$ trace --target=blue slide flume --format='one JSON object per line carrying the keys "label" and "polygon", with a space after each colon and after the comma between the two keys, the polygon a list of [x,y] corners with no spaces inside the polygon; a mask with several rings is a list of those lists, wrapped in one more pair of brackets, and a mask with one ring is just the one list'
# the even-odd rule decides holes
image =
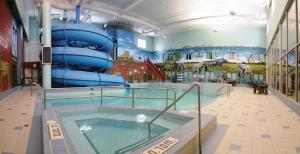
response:
{"label": "blue slide flume", "polygon": [[114,75],[105,73],[113,67],[114,63],[110,55],[110,53],[113,47],[113,41],[107,32],[91,25],[85,24],[61,24],[57,25],[52,25],[52,57],[53,61],[52,76],[52,80],[54,84],[62,86],[127,86],[126,82],[122,76]]}

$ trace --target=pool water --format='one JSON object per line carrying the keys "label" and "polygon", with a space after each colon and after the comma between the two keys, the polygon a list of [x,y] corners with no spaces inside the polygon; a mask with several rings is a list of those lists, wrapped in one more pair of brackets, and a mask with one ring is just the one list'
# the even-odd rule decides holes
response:
{"label": "pool water", "polygon": [[[159,107],[163,108],[169,104],[171,104],[175,98],[180,96],[181,94],[185,92],[186,88],[181,87],[177,87],[171,89],[167,91],[166,90],[138,89],[134,89],[134,105],[140,107]],[[50,97],[57,96],[55,97],[67,95],[71,96],[86,95],[91,95],[96,96],[91,98],[81,98],[65,99],[61,99],[47,100],[47,106],[58,106],[73,105],[96,104],[101,104],[101,97],[96,97],[101,95],[100,90],[95,90],[91,92],[91,91],[85,93],[81,92],[76,93],[74,92],[67,92],[59,94],[53,94],[48,96]],[[102,102],[105,105],[115,105],[132,106],[133,102],[132,98],[133,93],[131,89],[115,90],[110,89],[108,90],[103,90],[102,95],[103,93]],[[177,102],[177,109],[192,109],[197,107],[197,97],[196,88],[184,96],[181,100]],[[200,100],[202,105],[206,104],[216,98],[213,95],[201,94]],[[149,85],[146,87],[155,88],[159,88],[153,85]],[[106,96],[115,96],[113,97],[104,97]],[[130,97],[128,98],[121,98],[123,97]],[[148,99],[150,98],[157,98],[155,99]],[[167,100],[164,98],[170,98]]]}
{"label": "pool water", "polygon": [[[60,112],[59,115],[63,125],[75,148],[78,153],[92,153],[115,154],[115,152],[123,148],[134,144],[142,140],[148,139],[148,121],[152,120],[155,116],[159,114],[159,111],[151,110],[115,109],[108,109],[102,108],[97,110],[64,112]],[[151,137],[155,138],[175,129],[183,125],[193,118],[165,113],[151,125]]]}

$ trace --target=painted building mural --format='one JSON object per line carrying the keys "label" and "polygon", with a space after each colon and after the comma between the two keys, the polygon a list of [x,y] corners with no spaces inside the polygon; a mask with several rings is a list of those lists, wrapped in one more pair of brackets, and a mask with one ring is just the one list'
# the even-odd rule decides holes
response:
{"label": "painted building mural", "polygon": [[[205,74],[211,78],[215,78],[225,73],[229,73],[230,78],[234,80],[239,79],[239,83],[247,83],[254,78],[261,81],[265,81],[265,59],[266,49],[258,47],[241,47],[231,46],[209,47],[193,47],[187,46],[180,49],[172,49],[161,51],[148,51],[137,47],[136,37],[135,33],[118,29],[110,32],[117,41],[117,57],[119,61],[142,62],[148,58],[160,66],[170,79],[174,74],[174,72],[179,72],[184,73],[184,77],[192,78],[190,77],[196,73]],[[210,75],[206,74],[210,71]],[[173,65],[175,61],[177,64]]]}
{"label": "painted building mural", "polygon": [[117,55],[118,59],[131,60],[139,61],[143,61],[148,58],[152,60],[153,62],[158,63],[164,63],[174,55],[176,54],[179,59],[177,62],[181,63],[192,62],[199,62],[210,61],[220,59],[225,59],[229,62],[236,63],[265,63],[265,57],[266,49],[257,47],[186,47],[179,49],[172,49],[161,51],[149,51],[138,48],[136,44],[136,36],[133,32],[129,32],[122,30],[118,29],[114,31],[114,33],[110,32],[111,35],[117,39]]}
{"label": "painted building mural", "polygon": [[186,47],[188,48],[176,49],[172,49],[158,52],[159,54],[157,61],[158,63],[162,63],[167,61],[169,59],[174,55],[177,55],[179,60],[178,61],[179,63],[192,62],[200,62],[211,61],[220,59],[224,59],[228,62],[235,63],[264,63],[265,61],[265,56],[266,50],[265,48],[247,47]]}
{"label": "painted building mural", "polygon": [[114,31],[114,36],[117,40],[117,55],[118,59],[122,60],[126,60],[143,61],[148,58],[149,58],[154,61],[157,59],[157,55],[156,52],[152,51],[149,51],[138,48],[136,44],[136,39],[137,39],[134,33],[133,32],[129,32],[122,30],[118,29]]}
{"label": "painted building mural", "polygon": [[12,14],[9,8],[7,1],[0,0],[0,5],[0,92],[4,91],[8,89],[12,86],[12,40],[13,28],[12,30],[13,24],[13,19]]}

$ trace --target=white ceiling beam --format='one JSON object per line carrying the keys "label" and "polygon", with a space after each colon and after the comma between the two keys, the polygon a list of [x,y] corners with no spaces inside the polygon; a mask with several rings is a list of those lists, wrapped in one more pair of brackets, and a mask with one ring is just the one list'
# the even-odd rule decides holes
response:
{"label": "white ceiling beam", "polygon": [[125,8],[121,11],[121,14],[125,14],[127,12],[131,9],[135,7],[137,5],[143,1],[144,0],[137,0],[135,1],[130,4]]}
{"label": "white ceiling beam", "polygon": [[82,8],[85,9],[108,14],[121,18],[134,22],[147,26],[156,30],[159,30],[160,28],[160,27],[149,22],[143,20],[136,17],[124,14],[121,14],[118,12],[111,10],[99,7],[97,7],[89,5],[83,5]]}

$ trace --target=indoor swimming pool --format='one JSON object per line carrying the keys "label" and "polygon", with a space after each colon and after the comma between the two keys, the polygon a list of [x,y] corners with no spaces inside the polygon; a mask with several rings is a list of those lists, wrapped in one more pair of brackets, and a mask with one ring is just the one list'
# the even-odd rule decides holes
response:
{"label": "indoor swimming pool", "polygon": [[169,113],[165,113],[152,124],[150,129],[151,133],[151,138],[148,138],[148,122],[152,120],[161,111],[153,110],[132,109],[100,108],[96,110],[72,111],[66,112],[64,111],[57,113],[65,130],[65,135],[68,135],[77,153],[101,153],[108,154],[127,153],[156,139],[160,136],[165,135],[169,132],[177,129],[193,119],[193,118],[187,116],[177,115]]}
{"label": "indoor swimming pool", "polygon": [[[142,84],[133,84],[130,88],[112,88],[108,87],[102,88],[97,87],[91,88],[59,88],[46,91],[45,100],[46,106],[55,106],[78,105],[88,105],[93,104],[112,105],[123,106],[146,107],[154,107],[163,108],[170,104],[188,89],[190,85],[184,84],[156,84],[152,83]],[[180,100],[176,104],[176,109],[192,109],[197,107],[197,90],[193,89]],[[222,85],[215,84],[213,85],[201,85],[202,88],[200,100],[202,105],[204,105],[212,101],[216,98],[216,92]]]}

